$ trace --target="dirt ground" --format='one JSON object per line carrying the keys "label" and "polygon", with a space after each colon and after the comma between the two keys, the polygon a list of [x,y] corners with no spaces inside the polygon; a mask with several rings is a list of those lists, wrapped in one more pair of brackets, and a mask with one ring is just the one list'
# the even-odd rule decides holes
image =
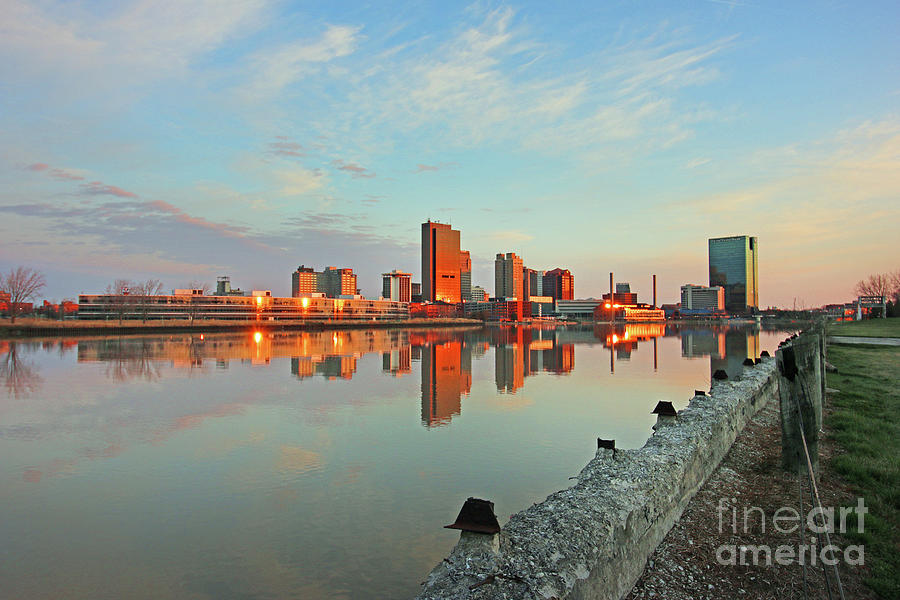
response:
{"label": "dirt ground", "polygon": [[[770,565],[754,564],[752,551],[745,553],[745,564],[719,564],[716,551],[722,546],[735,545],[735,553],[723,549],[718,556],[726,561],[733,556],[740,563],[740,547],[767,545],[774,551],[778,546],[789,545],[796,551],[800,543],[800,532],[782,533],[774,529],[772,517],[780,507],[792,507],[799,512],[800,502],[799,478],[781,469],[781,431],[777,400],[773,401],[758,413],[741,434],[723,462],[689,504],[682,517],[651,556],[642,575],[626,599],[631,600],[658,598],[669,600],[741,598],[768,599],[828,599],[821,561],[817,559],[814,567],[808,562],[805,571],[796,558],[787,565],[778,564],[773,558]],[[824,507],[856,506],[857,499],[828,466],[834,447],[826,431],[819,440],[820,462],[819,493]],[[863,567],[849,566],[839,559],[840,576],[845,598],[864,599],[877,598],[861,581]],[[812,509],[807,477],[803,477],[803,517]],[[744,528],[744,508],[759,507],[766,513],[764,533],[759,511],[752,511]],[[838,534],[832,534],[832,543],[842,550],[853,543]],[[834,580],[833,569],[829,569],[832,598],[840,598]],[[783,531],[793,525],[788,521],[779,521]],[[813,534],[807,529],[804,543],[808,545]],[[732,507],[736,507],[736,528],[732,521]],[[815,542],[818,550],[827,542]],[[719,511],[720,499],[724,499],[723,509]],[[766,563],[761,553],[759,563]]]}

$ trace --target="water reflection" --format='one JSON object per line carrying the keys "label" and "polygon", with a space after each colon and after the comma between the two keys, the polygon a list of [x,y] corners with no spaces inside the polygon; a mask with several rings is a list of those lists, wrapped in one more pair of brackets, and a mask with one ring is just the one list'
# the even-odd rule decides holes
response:
{"label": "water reflection", "polygon": [[638,447],[651,432],[653,406],[662,398],[682,408],[717,360],[729,367],[774,346],[782,336],[761,336],[759,330],[640,325],[554,328],[500,326],[462,330],[361,330],[84,338],[0,342],[0,456],[0,539],[17,539],[14,560],[0,562],[0,578],[9,597],[66,598],[129,597],[152,580],[154,598],[184,598],[206,589],[214,597],[342,598],[413,597],[420,580],[459,538],[442,528],[470,495],[490,497],[504,517],[565,487],[596,450],[596,438],[616,439],[619,447]]}
{"label": "water reflection", "polygon": [[731,379],[740,375],[744,359],[760,357],[760,329],[747,327],[685,327],[640,323],[556,328],[504,326],[463,330],[352,330],[301,332],[248,332],[244,334],[217,334],[129,337],[106,337],[28,342],[0,341],[0,376],[10,397],[21,397],[34,392],[42,382],[35,365],[21,357],[40,348],[48,351],[57,348],[61,356],[76,347],[78,363],[104,363],[107,377],[115,382],[154,381],[163,377],[163,365],[175,370],[203,371],[213,364],[217,370],[227,370],[233,361],[252,366],[266,366],[275,358],[290,357],[290,374],[300,380],[318,376],[331,380],[350,380],[357,372],[359,359],[370,352],[382,354],[382,371],[397,378],[413,372],[413,362],[421,361],[421,423],[427,427],[447,425],[462,409],[462,398],[470,393],[472,382],[472,361],[494,349],[494,380],[498,393],[514,394],[525,386],[528,377],[543,372],[564,376],[575,369],[575,345],[600,345],[609,351],[609,373],[615,374],[616,362],[627,361],[647,343],[652,341],[652,364],[655,372],[659,367],[657,338],[679,336],[683,358],[710,357],[710,374],[723,368]]}
{"label": "water reflection", "polygon": [[[23,398],[33,394],[39,389],[42,380],[34,364],[23,356],[37,347],[37,343],[26,343],[14,341],[0,341],[0,378],[4,383],[8,396],[15,398]],[[53,347],[52,343],[44,347],[45,350]]]}
{"label": "water reflection", "polygon": [[687,358],[702,357],[710,356],[710,378],[718,370],[725,370],[730,380],[739,377],[743,370],[743,363],[745,359],[758,359],[762,350],[760,339],[760,330],[754,329],[723,326],[681,330],[682,356]]}

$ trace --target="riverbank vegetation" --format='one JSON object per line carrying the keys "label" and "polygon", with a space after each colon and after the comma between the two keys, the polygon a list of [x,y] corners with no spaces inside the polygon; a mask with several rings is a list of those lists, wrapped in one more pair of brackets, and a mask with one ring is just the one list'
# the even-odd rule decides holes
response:
{"label": "riverbank vegetation", "polygon": [[885,319],[878,318],[859,321],[849,321],[829,324],[827,330],[827,334],[833,336],[889,337],[895,337],[900,338],[900,318],[889,318]]}
{"label": "riverbank vegetation", "polygon": [[[900,554],[897,543],[900,538],[900,445],[900,347],[887,347],[830,345],[828,349],[828,361],[837,367],[838,371],[827,375],[827,386],[839,391],[829,393],[825,425],[832,433],[837,449],[829,467],[849,483],[855,495],[863,498],[870,512],[865,517],[865,532],[850,534],[866,547],[865,563],[870,573],[865,582],[882,598],[900,598]],[[900,319],[878,319],[869,321],[839,325],[828,330],[831,335],[863,335],[900,337]]]}

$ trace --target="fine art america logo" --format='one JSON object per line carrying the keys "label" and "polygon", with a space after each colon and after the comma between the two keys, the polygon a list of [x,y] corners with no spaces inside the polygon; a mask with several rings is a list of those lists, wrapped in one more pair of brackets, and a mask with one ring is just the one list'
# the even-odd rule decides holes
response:
{"label": "fine art america logo", "polygon": [[743,507],[740,521],[736,498],[720,498],[717,509],[719,533],[750,534],[759,526],[764,534],[769,525],[775,532],[787,535],[794,534],[799,537],[798,543],[780,545],[774,548],[768,545],[746,545],[724,544],[716,549],[716,561],[722,565],[762,566],[798,564],[815,566],[820,563],[829,566],[836,565],[842,558],[847,565],[864,565],[864,545],[849,545],[843,549],[825,541],[820,542],[818,536],[823,534],[844,533],[848,532],[848,517],[856,515],[855,531],[864,533],[864,517],[868,510],[862,498],[858,498],[856,507],[814,507],[804,516],[793,507],[782,507],[775,511],[768,525],[765,512],[759,507]]}

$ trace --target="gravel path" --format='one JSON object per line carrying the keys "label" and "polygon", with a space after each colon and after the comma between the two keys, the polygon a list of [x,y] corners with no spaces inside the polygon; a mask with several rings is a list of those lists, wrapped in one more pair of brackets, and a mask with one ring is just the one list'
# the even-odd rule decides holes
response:
{"label": "gravel path", "polygon": [[[789,545],[796,551],[799,544],[799,532],[784,534],[774,530],[772,518],[780,507],[800,508],[798,477],[782,470],[780,466],[780,419],[777,402],[770,402],[743,431],[722,463],[689,504],[682,517],[651,556],[642,575],[626,599],[633,600],[656,598],[675,600],[754,598],[762,599],[827,598],[820,562],[806,568],[806,592],[804,596],[804,570],[795,560],[786,566],[777,564],[753,566],[753,554],[747,554],[747,565],[718,564],[717,552],[723,545],[736,547],[767,545],[774,551],[778,546]],[[819,443],[822,472],[818,485],[824,507],[855,506],[856,499],[842,482],[829,471],[828,464],[834,449],[826,433]],[[846,598],[876,598],[861,582],[862,567],[850,567],[840,561],[841,575]],[[743,516],[745,507],[760,507],[765,515],[765,532],[759,511],[752,511],[745,530]],[[832,542],[842,549],[853,543],[839,536],[832,535]],[[810,509],[808,490],[803,487],[804,517]],[[737,507],[737,526],[733,529],[731,506]],[[726,560],[730,555],[726,549],[719,555]],[[808,545],[812,534],[807,530],[805,537]],[[721,512],[719,506],[722,499],[727,503]]]}

